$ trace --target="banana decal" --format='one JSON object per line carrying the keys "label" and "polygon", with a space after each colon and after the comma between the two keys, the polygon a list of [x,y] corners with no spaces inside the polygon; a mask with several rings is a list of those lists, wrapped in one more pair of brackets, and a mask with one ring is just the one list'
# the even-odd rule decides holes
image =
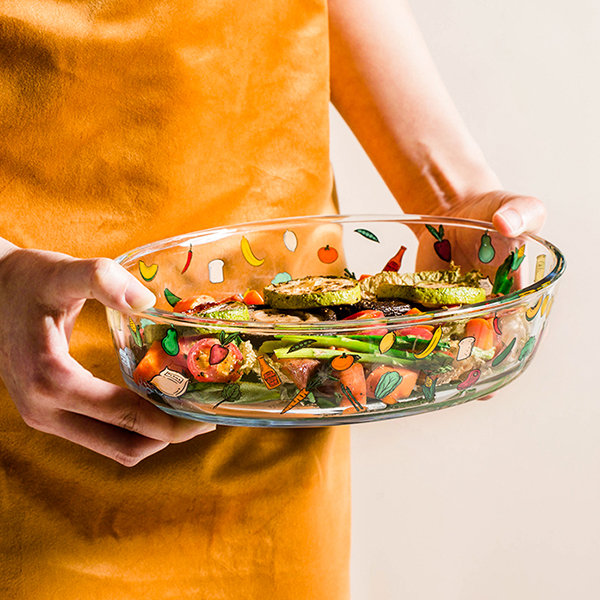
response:
{"label": "banana decal", "polygon": [[438,344],[440,340],[442,332],[441,327],[438,327],[434,332],[432,337],[425,349],[421,352],[414,355],[416,359],[421,359],[426,357],[434,351]]}
{"label": "banana decal", "polygon": [[242,254],[245,260],[252,266],[258,267],[263,264],[265,259],[258,259],[254,254],[246,237],[242,237],[240,245]]}
{"label": "banana decal", "polygon": [[526,311],[525,316],[528,321],[532,321],[537,315],[545,304],[547,300],[547,296],[545,297],[540,296],[538,300],[534,306],[529,307]]}

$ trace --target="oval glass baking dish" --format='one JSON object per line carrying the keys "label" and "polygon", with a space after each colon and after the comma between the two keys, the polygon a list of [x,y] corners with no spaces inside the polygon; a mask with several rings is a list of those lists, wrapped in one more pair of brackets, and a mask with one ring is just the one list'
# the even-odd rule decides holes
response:
{"label": "oval glass baking dish", "polygon": [[391,216],[345,216],[335,215],[279,219],[193,232],[137,248],[115,259],[157,295],[157,305],[143,312],[127,314],[107,308],[108,321],[126,385],[170,415],[230,425],[274,427],[336,425],[399,417],[445,408],[482,397],[508,384],[526,368],[535,354],[548,320],[558,281],[565,268],[565,258],[554,245],[532,234],[509,239],[496,232],[490,223],[453,218],[413,215]]}

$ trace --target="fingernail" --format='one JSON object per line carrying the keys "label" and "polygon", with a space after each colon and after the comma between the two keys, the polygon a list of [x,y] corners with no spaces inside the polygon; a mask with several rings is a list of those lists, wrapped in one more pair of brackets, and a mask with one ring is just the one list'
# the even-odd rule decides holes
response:
{"label": "fingernail", "polygon": [[523,220],[519,212],[511,208],[506,208],[499,211],[498,210],[497,217],[500,217],[507,227],[509,233],[513,235],[517,235],[521,233],[524,229],[524,225]]}
{"label": "fingernail", "polygon": [[125,295],[125,300],[132,310],[139,311],[152,307],[156,303],[156,298],[153,293],[139,282],[135,281],[130,284],[126,290]]}

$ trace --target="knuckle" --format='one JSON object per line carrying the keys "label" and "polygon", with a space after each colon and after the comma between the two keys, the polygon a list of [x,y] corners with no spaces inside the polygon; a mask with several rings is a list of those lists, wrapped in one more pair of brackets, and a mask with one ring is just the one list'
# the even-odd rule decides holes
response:
{"label": "knuckle", "polygon": [[139,421],[139,415],[137,410],[133,409],[129,409],[122,413],[121,413],[117,420],[116,425],[121,428],[130,431],[134,432],[138,431]]}
{"label": "knuckle", "polygon": [[89,281],[91,289],[93,289],[104,285],[113,268],[113,261],[107,258],[102,257],[98,258],[90,259],[90,281]]}
{"label": "knuckle", "polygon": [[25,424],[31,428],[40,431],[46,432],[50,431],[47,420],[42,411],[34,407],[30,406],[25,407],[21,406],[19,410],[20,410],[21,417]]}

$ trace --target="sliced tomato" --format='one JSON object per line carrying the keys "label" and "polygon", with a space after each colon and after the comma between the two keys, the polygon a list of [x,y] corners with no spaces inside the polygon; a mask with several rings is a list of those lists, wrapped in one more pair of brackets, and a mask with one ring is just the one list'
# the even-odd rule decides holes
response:
{"label": "sliced tomato", "polygon": [[421,338],[425,340],[430,340],[433,336],[432,332],[428,326],[413,326],[396,330],[396,334],[400,336],[413,336]]}
{"label": "sliced tomato", "polygon": [[[385,316],[383,312],[379,310],[364,310],[344,318],[343,320],[358,320],[375,319],[382,318]],[[377,327],[372,329],[366,330],[359,333],[355,333],[355,335],[384,336],[388,331],[386,328],[381,327]]]}
{"label": "sliced tomato", "polygon": [[193,309],[201,305],[208,305],[217,304],[216,300],[212,297],[207,295],[199,295],[197,296],[189,297],[181,300],[174,305],[173,310],[176,312],[184,313]]}
{"label": "sliced tomato", "polygon": [[248,305],[264,305],[264,299],[262,295],[258,291],[254,290],[248,290],[245,294],[243,298],[243,302]]}
{"label": "sliced tomato", "polygon": [[195,379],[202,382],[230,382],[237,381],[241,376],[240,370],[243,360],[242,354],[238,347],[232,342],[224,346],[215,338],[203,338],[194,344],[189,351],[187,359],[187,365],[188,369]]}

